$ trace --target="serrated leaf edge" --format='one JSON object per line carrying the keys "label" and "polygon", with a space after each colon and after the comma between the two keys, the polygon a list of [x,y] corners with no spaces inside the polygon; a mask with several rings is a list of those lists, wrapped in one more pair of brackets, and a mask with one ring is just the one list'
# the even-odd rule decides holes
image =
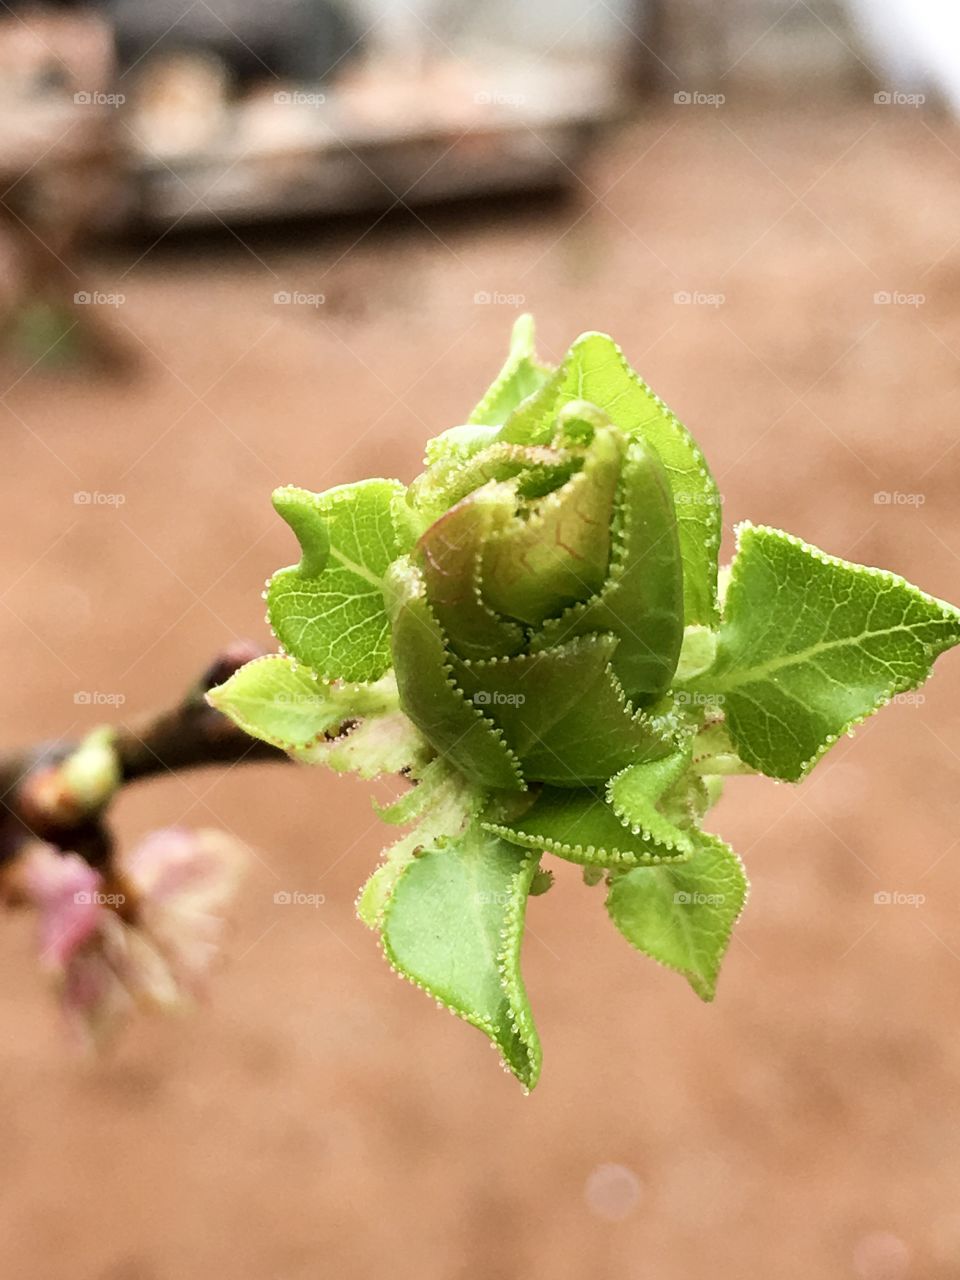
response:
{"label": "serrated leaf edge", "polygon": [[[906,588],[911,595],[940,607],[942,620],[960,624],[960,611],[948,602],[927,593],[900,575],[888,570],[873,566],[858,564],[830,554],[797,536],[768,525],[757,525],[747,519],[735,525],[736,553],[730,565],[730,576],[726,594],[728,600],[730,590],[739,583],[742,572],[739,554],[745,537],[753,533],[772,535],[809,554],[817,561],[876,578],[900,588]],[[821,747],[802,763],[796,778],[776,778],[795,785],[801,783],[829,750],[844,736],[850,733],[890,703],[897,694],[918,688],[930,678],[929,674],[915,681],[895,681],[884,694],[877,698],[875,705],[863,714],[845,721],[838,733],[827,735]],[[734,744],[741,759],[765,776],[777,776],[765,773],[760,763],[734,739]],[[711,672],[707,671],[689,684],[706,688],[710,683]],[[921,641],[923,648],[929,654],[931,667],[935,657],[932,648]],[[722,681],[716,688],[723,689]]]}
{"label": "serrated leaf edge", "polygon": [[[665,850],[663,857],[656,853],[642,854],[632,850],[608,849],[604,846],[571,844],[537,834],[527,833],[515,826],[481,821],[483,829],[521,847],[547,852],[578,865],[599,866],[614,869],[621,867],[629,868],[667,864],[683,863],[690,860],[691,855],[682,851]],[[659,847],[663,847],[660,841],[652,841]],[[625,835],[630,830],[624,825]]]}
{"label": "serrated leaf edge", "polygon": [[[682,852],[687,852],[682,845],[670,839],[662,839],[653,832],[645,828],[641,824],[632,822],[625,812],[622,805],[618,805],[613,798],[613,791],[617,781],[637,765],[628,765],[608,779],[605,788],[606,801],[620,822],[635,835],[643,835],[657,845],[672,850],[678,849]],[[680,761],[675,778],[672,777],[668,786],[674,786],[681,778],[685,769],[689,768],[690,756]],[[688,843],[685,832],[677,827],[678,834]],[[669,819],[663,818],[664,822],[670,826]],[[693,856],[692,849],[688,855]]]}
{"label": "serrated leaf edge", "polygon": [[[492,1019],[474,1014],[439,996],[431,987],[404,970],[391,952],[384,932],[380,933],[380,947],[388,965],[397,976],[418,988],[434,1000],[437,1006],[482,1031],[500,1053],[500,1066],[518,1080],[525,1093],[529,1093],[538,1080],[542,1064],[542,1050],[519,970],[520,946],[522,942],[525,921],[527,893],[516,891],[525,877],[527,891],[539,864],[539,856],[532,853],[522,861],[511,881],[510,899],[504,914],[504,926],[500,933],[501,945],[496,957],[501,989],[507,1001],[510,1026],[526,1049],[529,1069],[523,1077],[506,1059],[496,1038],[496,1025]],[[380,918],[385,923],[393,900],[392,893],[384,905]],[[512,960],[517,976],[508,975],[507,966]]]}
{"label": "serrated leaf edge", "polygon": [[[582,343],[591,338],[598,337],[608,342],[615,352],[623,370],[633,382],[637,384],[678,432],[689,447],[693,458],[711,482],[713,491],[719,496],[719,490],[702,449],[692,434],[669,407],[650,387],[632,366],[620,346],[608,335],[598,331],[587,331],[579,336],[571,346],[571,353]],[[722,519],[718,502],[711,504],[704,504],[713,509],[710,519],[710,536],[707,545],[708,550],[719,552],[722,530]],[[713,611],[716,616],[716,583],[713,587]],[[656,447],[638,432],[651,449]],[[665,461],[664,466],[669,473],[671,469]]]}
{"label": "serrated leaf edge", "polygon": [[[604,907],[618,933],[636,951],[666,970],[674,972],[685,978],[697,996],[705,1003],[712,1003],[716,995],[717,980],[707,994],[695,976],[687,969],[652,954],[632,941],[618,926],[609,907],[610,893],[604,902]],[[719,837],[710,832],[700,831],[701,835],[711,842],[718,842],[732,855],[739,867],[743,877],[744,886],[743,899],[735,916],[731,920],[722,936],[723,942],[718,973],[726,954],[736,926],[742,917],[747,906],[751,890],[751,885],[743,861],[733,848]]]}

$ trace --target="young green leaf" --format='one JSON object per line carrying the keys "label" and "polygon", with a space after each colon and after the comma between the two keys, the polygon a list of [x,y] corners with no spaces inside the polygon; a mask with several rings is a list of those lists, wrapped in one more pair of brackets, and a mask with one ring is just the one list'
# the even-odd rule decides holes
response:
{"label": "young green leaf", "polygon": [[469,703],[500,730],[527,778],[569,787],[601,783],[629,763],[663,756],[671,750],[671,740],[655,720],[629,706],[611,668],[618,647],[618,638],[606,632],[582,635],[564,645],[514,657],[472,662],[450,659],[450,675]]}
{"label": "young green leaf", "polygon": [[485,600],[498,612],[534,625],[600,590],[607,576],[610,553],[610,529],[621,470],[624,437],[608,427],[596,431],[583,465],[567,482],[535,503],[525,519],[514,519],[495,530],[487,540],[483,560],[482,581]]}
{"label": "young green leaf", "polygon": [[341,735],[327,739],[323,738],[312,745],[290,751],[294,758],[306,764],[323,764],[337,772],[349,772],[368,780],[387,774],[418,773],[433,756],[432,748],[405,714],[398,709],[379,716],[367,718],[348,726]]}
{"label": "young green leaf", "polygon": [[609,630],[621,638],[613,668],[629,697],[652,703],[668,688],[673,677],[683,638],[684,571],[676,517],[666,470],[657,455],[637,440],[628,447],[617,497],[616,545],[607,580],[599,593],[545,622],[532,643],[535,649],[596,630]]}
{"label": "young green leaf", "polygon": [[697,995],[706,1001],[713,1000],[719,970],[733,927],[745,904],[747,883],[741,863],[731,849],[718,838],[699,831],[696,851],[688,862],[651,867],[641,867],[613,875],[606,906],[613,922],[633,946],[662,964],[683,974]]}
{"label": "young green leaf", "polygon": [[837,559],[779,530],[745,524],[738,530],[738,549],[727,594],[715,665],[689,687],[714,698],[724,707],[728,729],[741,759],[769,776],[791,781],[802,779],[838,737],[901,692],[919,686],[929,675],[934,658],[960,641],[960,611],[890,573]]}
{"label": "young green leaf", "polygon": [[607,785],[607,800],[620,822],[628,826],[632,832],[640,832],[660,846],[689,855],[694,853],[697,833],[677,824],[672,813],[664,812],[661,806],[664,799],[690,766],[691,750],[689,744],[662,759],[632,764],[610,779]]}
{"label": "young green leaf", "polygon": [[[521,759],[539,746],[549,743],[553,728],[572,711],[583,721],[597,712],[594,688],[604,679],[618,644],[616,636],[600,633],[577,638],[564,645],[536,653],[473,661],[452,661],[451,671],[458,686],[472,705],[479,708],[501,728],[510,747]],[[617,715],[629,720],[633,716],[617,702]]]}
{"label": "young green leaf", "polygon": [[550,372],[550,367],[537,361],[534,342],[535,334],[533,316],[524,313],[515,320],[512,332],[508,357],[497,378],[468,418],[468,423],[500,426],[521,402],[543,385]]}
{"label": "young green leaf", "polygon": [[417,543],[416,558],[421,568],[430,605],[451,646],[464,658],[516,653],[524,643],[524,632],[517,623],[499,617],[484,603],[480,593],[480,567],[485,543],[492,533],[513,519],[516,507],[516,495],[512,485],[492,480],[464,498],[429,526]]}
{"label": "young green leaf", "polygon": [[640,710],[635,711],[627,701],[611,667],[606,669],[584,692],[584,696],[552,726],[548,735],[529,748],[524,754],[523,769],[526,777],[565,787],[578,787],[608,778],[630,763],[659,758],[669,753],[674,744],[662,722]]}
{"label": "young green leaf", "polygon": [[382,933],[384,952],[393,968],[461,1018],[482,1030],[500,1050],[506,1066],[528,1090],[537,1082],[542,1054],[520,973],[520,954],[527,898],[539,857],[486,833],[474,823],[458,838],[422,852],[404,867],[383,910]]}
{"label": "young green leaf", "polygon": [[511,417],[500,432],[500,438],[523,444],[544,444],[552,438],[552,425],[561,406],[573,400],[585,400],[603,410],[619,428],[652,446],[667,470],[676,511],[684,573],[684,621],[688,624],[714,625],[716,618],[717,561],[721,527],[719,494],[704,457],[694,439],[673,414],[629,366],[620,348],[605,334],[585,333],[574,342],[555,375]]}
{"label": "young green leaf", "polygon": [[516,818],[508,820],[491,815],[483,823],[485,829],[523,847],[550,852],[571,862],[610,868],[629,867],[686,859],[689,853],[660,844],[641,830],[635,832],[621,822],[612,808],[599,793],[586,788],[566,789],[547,786],[543,788],[531,808]]}
{"label": "young green leaf", "polygon": [[404,826],[414,822],[432,809],[438,802],[449,782],[454,779],[466,787],[466,780],[440,757],[435,757],[414,777],[410,778],[411,786],[404,794],[386,806],[382,806],[374,800],[373,806],[381,820],[392,825]]}
{"label": "young green leaf", "polygon": [[389,625],[383,601],[383,574],[401,552],[391,508],[404,487],[395,481],[375,479],[338,487],[320,495],[289,486],[274,493],[274,506],[294,531],[302,547],[300,565],[281,570],[272,577],[267,588],[268,614],[275,634],[286,651],[324,677],[358,681],[379,679],[390,665]]}
{"label": "young green leaf", "polygon": [[425,849],[442,847],[446,840],[459,834],[479,811],[485,797],[484,792],[468,783],[464,776],[437,758],[425,767],[416,786],[402,798],[379,815],[387,821],[400,824],[417,819],[414,829],[384,852],[383,860],[370,877],[357,899],[357,913],[362,922],[373,928],[379,926],[383,911],[397,881],[408,864]]}
{"label": "young green leaf", "polygon": [[390,676],[372,684],[334,683],[320,680],[313,671],[282,655],[269,655],[254,660],[239,668],[224,684],[207,692],[207,701],[252,736],[288,751],[310,747],[348,721],[385,714],[398,708],[399,701],[395,683]]}
{"label": "young green leaf", "polygon": [[474,782],[493,788],[524,790],[524,784],[518,761],[504,739],[502,732],[468,701],[452,679],[443,634],[426,598],[422,574],[407,559],[395,561],[387,577],[387,595],[391,618],[394,667],[403,710],[434,748]]}
{"label": "young green leaf", "polygon": [[527,447],[500,442],[494,442],[461,454],[460,450],[446,451],[423,473],[412,482],[408,494],[421,519],[428,525],[460,501],[490,482],[516,481],[518,497],[530,497],[548,493],[566,481],[580,466],[580,454],[567,449],[546,447]]}

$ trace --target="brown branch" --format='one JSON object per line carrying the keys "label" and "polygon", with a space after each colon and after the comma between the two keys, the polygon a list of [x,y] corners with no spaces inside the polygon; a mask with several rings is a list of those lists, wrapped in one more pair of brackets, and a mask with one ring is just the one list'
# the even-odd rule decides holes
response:
{"label": "brown branch", "polygon": [[[109,741],[119,770],[119,786],[165,773],[206,766],[289,759],[281,750],[251,738],[206,702],[204,694],[261,653],[252,643],[240,642],[224,650],[177,705],[164,712],[116,729]],[[14,857],[23,845],[35,839],[78,853],[98,867],[109,863],[113,843],[104,818],[117,787],[112,787],[95,809],[81,808],[65,781],[64,765],[76,757],[80,742],[39,745],[7,753],[0,752],[0,865]]]}

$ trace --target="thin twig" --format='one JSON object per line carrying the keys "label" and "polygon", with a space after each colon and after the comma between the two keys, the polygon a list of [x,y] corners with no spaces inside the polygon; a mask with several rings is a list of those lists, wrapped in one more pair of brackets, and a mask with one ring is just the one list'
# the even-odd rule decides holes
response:
{"label": "thin twig", "polygon": [[[109,738],[119,771],[120,786],[165,773],[206,766],[289,759],[283,751],[251,738],[205,701],[205,692],[229,678],[235,671],[261,653],[252,643],[243,642],[232,645],[220,654],[178,704],[169,710],[117,728]],[[64,767],[76,754],[82,743],[60,742],[0,753],[0,865],[13,858],[28,841],[40,840],[79,854],[96,867],[109,863],[113,842],[104,817],[117,788],[113,787],[94,810],[79,808],[65,783]]]}

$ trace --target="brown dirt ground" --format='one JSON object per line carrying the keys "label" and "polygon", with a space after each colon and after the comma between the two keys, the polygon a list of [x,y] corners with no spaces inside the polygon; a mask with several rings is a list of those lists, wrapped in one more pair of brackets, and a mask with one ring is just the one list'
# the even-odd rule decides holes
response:
{"label": "brown dirt ground", "polygon": [[[747,859],[754,889],[713,1005],[701,1007],[680,979],[630,951],[572,867],[532,907],[523,964],[546,1050],[543,1082],[529,1099],[499,1070],[483,1039],[391,976],[351,906],[384,838],[360,783],[267,766],[163,780],[123,797],[117,819],[125,839],[168,821],[226,826],[253,846],[252,872],[208,1013],[191,1021],[139,1024],[105,1065],[80,1064],[69,1055],[33,964],[30,921],[6,921],[3,938],[0,1219],[9,1276],[85,1280],[313,1280],[314,1276],[690,1280],[694,1277],[956,1277],[960,1272],[959,862],[960,660],[947,657],[922,704],[893,707],[836,750],[801,791],[752,778],[729,789],[715,824]],[[3,739],[12,742],[81,731],[99,717],[73,700],[77,690],[122,693],[129,716],[167,700],[231,636],[265,637],[259,585],[294,549],[268,502],[272,486],[292,480],[317,489],[370,474],[413,475],[424,436],[461,419],[500,360],[513,309],[473,303],[477,291],[523,294],[552,357],[582,328],[607,329],[699,437],[726,493],[725,519],[777,523],[838,554],[892,567],[940,596],[960,598],[957,420],[960,349],[960,133],[943,119],[903,108],[809,106],[666,110],[623,128],[594,149],[573,200],[434,213],[400,222],[323,227],[170,251],[121,250],[94,268],[97,287],[127,294],[116,316],[145,348],[133,382],[34,372],[17,382],[1,406]],[[614,1222],[585,1193],[594,1170],[612,1163],[633,1172],[636,1192]],[[323,909],[273,906],[283,887],[326,894]],[[323,308],[274,306],[276,289],[325,292]],[[122,508],[75,506],[76,490],[124,494]],[[925,894],[922,907],[873,905],[879,890]],[[876,290],[925,294],[923,306],[874,305]],[[725,294],[724,306],[676,305],[676,290]],[[876,505],[876,491],[923,494],[924,505]]]}

